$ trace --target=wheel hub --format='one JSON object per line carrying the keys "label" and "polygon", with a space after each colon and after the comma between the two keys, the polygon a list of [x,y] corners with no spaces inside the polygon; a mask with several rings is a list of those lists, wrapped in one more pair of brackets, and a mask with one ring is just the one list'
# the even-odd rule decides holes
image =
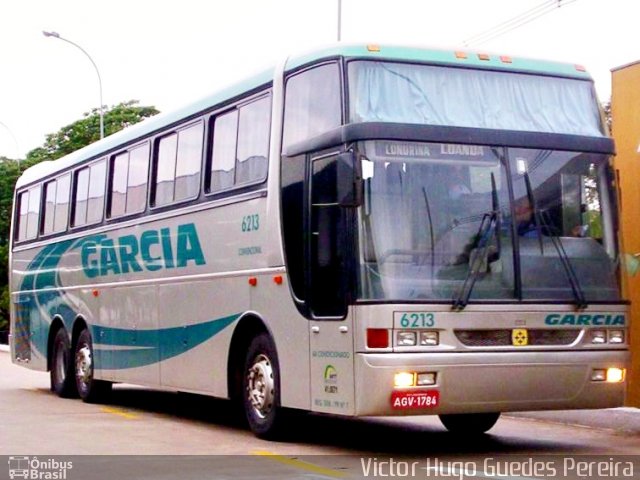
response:
{"label": "wheel hub", "polygon": [[90,348],[86,345],[84,345],[80,348],[79,348],[76,354],[76,376],[79,381],[84,388],[88,386],[91,380],[92,374],[92,361]]}
{"label": "wheel hub", "polygon": [[247,393],[249,401],[257,416],[264,419],[269,413],[273,407],[275,388],[273,370],[270,360],[265,355],[259,355],[247,373]]}

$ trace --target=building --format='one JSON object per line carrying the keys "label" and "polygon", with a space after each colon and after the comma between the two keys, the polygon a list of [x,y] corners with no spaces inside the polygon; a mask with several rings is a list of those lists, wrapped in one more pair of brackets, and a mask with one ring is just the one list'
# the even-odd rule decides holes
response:
{"label": "building", "polygon": [[[612,131],[616,144],[617,153],[614,163],[620,186],[619,200],[620,204],[621,229],[624,251],[629,254],[640,254],[640,79],[640,61],[612,69]],[[631,311],[632,328],[630,332],[632,359],[632,368],[628,373],[629,385],[627,404],[633,406],[640,407],[640,270],[634,275],[625,274],[624,279],[626,290],[632,302]]]}

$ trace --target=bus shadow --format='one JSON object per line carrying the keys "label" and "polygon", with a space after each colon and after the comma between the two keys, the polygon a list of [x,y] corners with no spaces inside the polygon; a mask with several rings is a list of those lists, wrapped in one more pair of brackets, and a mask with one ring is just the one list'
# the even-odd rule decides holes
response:
{"label": "bus shadow", "polygon": [[[539,455],[570,451],[576,454],[591,454],[599,453],[583,444],[558,439],[550,440],[532,438],[534,434],[526,425],[521,427],[521,433],[510,431],[506,434],[499,421],[492,431],[484,435],[459,435],[448,433],[436,418],[417,417],[415,422],[390,418],[350,418],[325,415],[291,412],[291,417],[285,432],[279,442],[324,446],[345,449],[345,453],[405,455],[425,454],[453,456],[475,454],[532,454]],[[242,413],[232,402],[201,395],[142,389],[137,387],[116,386],[106,402],[112,406],[154,414],[189,422],[238,430],[249,430]]]}

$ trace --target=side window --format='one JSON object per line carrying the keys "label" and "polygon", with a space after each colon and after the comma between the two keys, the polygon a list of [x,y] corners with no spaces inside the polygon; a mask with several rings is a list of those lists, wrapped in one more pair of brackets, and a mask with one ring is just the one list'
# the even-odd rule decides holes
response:
{"label": "side window", "polygon": [[283,149],[295,143],[308,139],[339,126],[342,122],[341,104],[340,70],[337,63],[324,65],[304,71],[289,78],[286,83],[283,143]]}
{"label": "side window", "polygon": [[104,198],[106,175],[106,161],[102,160],[98,162],[78,170],[76,174],[74,190],[74,201],[72,223],[73,227],[96,223],[102,220],[103,214]]}
{"label": "side window", "polygon": [[155,177],[155,192],[153,205],[157,207],[197,197],[200,190],[200,169],[202,162],[202,147],[204,127],[202,121],[162,138],[158,142],[158,156],[156,162]]}
{"label": "side window", "polygon": [[54,232],[55,207],[57,180],[53,180],[46,183],[44,187],[44,195],[45,201],[44,205],[43,218],[42,233],[46,235]]}
{"label": "side window", "polygon": [[219,116],[214,120],[213,148],[212,155],[210,183],[207,190],[209,192],[215,192],[232,188],[235,182],[235,158],[237,142],[237,132],[238,110],[233,111]]}
{"label": "side window", "polygon": [[67,174],[55,180],[47,182],[44,187],[44,195],[45,201],[44,206],[42,226],[42,232],[44,235],[61,232],[65,230],[67,226],[70,186],[70,174]]}
{"label": "side window", "polygon": [[111,160],[111,174],[108,217],[113,218],[143,211],[146,205],[149,158],[149,144],[145,143],[128,151],[115,155]]}
{"label": "side window", "polygon": [[266,178],[267,172],[267,162],[269,145],[271,97],[264,97],[240,108],[240,114],[238,132],[236,184],[240,185],[257,181]]}
{"label": "side window", "polygon": [[36,238],[38,232],[41,191],[42,187],[36,186],[18,195],[18,215],[17,241],[29,240]]}
{"label": "side window", "polygon": [[54,231],[59,232],[64,231],[67,227],[69,212],[69,204],[71,180],[71,174],[67,174],[59,178],[57,182],[57,187],[55,203]]}
{"label": "side window", "polygon": [[18,214],[18,222],[17,235],[16,240],[21,241],[27,238],[26,231],[27,233],[28,215],[28,211],[29,191],[25,191],[20,193],[18,197],[18,203],[19,207]]}
{"label": "side window", "polygon": [[206,191],[210,194],[235,187],[258,182],[264,180],[267,176],[271,107],[271,96],[264,96],[252,102],[220,115],[212,119],[213,135],[213,144],[209,175]]}

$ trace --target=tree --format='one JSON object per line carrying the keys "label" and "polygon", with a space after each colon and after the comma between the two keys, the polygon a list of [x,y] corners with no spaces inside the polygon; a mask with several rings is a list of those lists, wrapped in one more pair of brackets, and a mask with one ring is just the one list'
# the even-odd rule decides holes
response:
{"label": "tree", "polygon": [[[84,114],[83,118],[62,128],[58,132],[46,135],[45,143],[29,152],[26,159],[21,161],[0,157],[0,331],[7,329],[9,317],[8,262],[11,214],[13,210],[13,192],[17,179],[26,168],[45,160],[54,160],[99,140],[99,112],[97,108]],[[119,104],[107,109],[104,113],[105,134],[107,136],[159,113],[154,106],[139,106],[136,99]]]}
{"label": "tree", "polygon": [[[58,132],[47,135],[44,145],[31,151],[27,155],[27,160],[36,163],[43,160],[54,160],[99,140],[99,112],[97,108],[84,114],[84,118],[62,128]],[[139,106],[137,100],[126,101],[107,109],[104,113],[104,119],[105,135],[107,136],[159,113],[155,106]]]}

